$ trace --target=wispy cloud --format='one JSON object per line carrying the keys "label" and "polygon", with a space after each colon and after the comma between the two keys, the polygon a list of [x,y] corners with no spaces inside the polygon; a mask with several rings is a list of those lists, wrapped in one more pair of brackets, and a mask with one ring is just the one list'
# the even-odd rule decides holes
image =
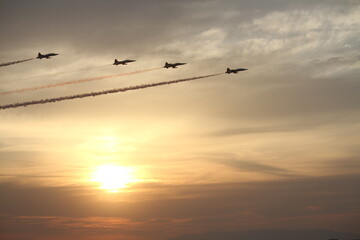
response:
{"label": "wispy cloud", "polygon": [[265,164],[256,162],[254,161],[250,161],[234,159],[227,159],[223,160],[217,160],[216,163],[218,163],[223,164],[236,170],[243,171],[257,172],[259,173],[272,175],[288,177],[298,177],[298,175],[294,172],[290,170]]}
{"label": "wispy cloud", "polygon": [[[172,196],[182,196],[174,198],[169,195],[154,195],[152,199],[136,201],[131,201],[131,195],[141,190],[141,185],[135,186],[132,193],[114,195],[109,202],[106,198],[99,199],[93,191],[89,194],[88,189],[81,187],[41,187],[4,183],[0,183],[0,190],[2,194],[0,209],[3,221],[13,229],[22,228],[22,222],[37,224],[43,222],[42,226],[44,230],[62,229],[65,234],[74,229],[98,232],[118,233],[122,231],[134,234],[138,231],[145,232],[156,232],[165,236],[182,234],[184,229],[188,229],[192,231],[221,229],[225,228],[229,230],[240,229],[244,226],[254,228],[284,226],[288,228],[299,226],[299,219],[304,222],[301,226],[310,226],[325,227],[337,222],[338,219],[342,219],[346,229],[356,231],[356,226],[355,222],[358,216],[355,212],[358,205],[360,194],[353,182],[359,181],[359,175],[338,175],[340,176],[312,177],[262,182],[183,185],[157,185],[151,184],[151,188],[146,188],[147,193],[162,191],[168,189],[176,194]],[[271,167],[262,166],[265,171],[280,171]]]}

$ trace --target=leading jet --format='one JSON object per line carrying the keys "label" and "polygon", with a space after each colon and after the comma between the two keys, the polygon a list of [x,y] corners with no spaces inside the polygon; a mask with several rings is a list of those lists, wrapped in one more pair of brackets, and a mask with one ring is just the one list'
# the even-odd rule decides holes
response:
{"label": "leading jet", "polygon": [[229,74],[232,73],[236,74],[237,73],[240,71],[244,71],[249,70],[244,68],[233,69],[227,68],[227,71],[225,73]]}
{"label": "leading jet", "polygon": [[125,60],[119,61],[116,59],[115,58],[113,65],[117,65],[121,64],[122,65],[126,65],[126,64],[131,62],[135,62],[137,60]]}
{"label": "leading jet", "polygon": [[40,53],[39,52],[37,58],[40,59],[44,58],[49,59],[53,56],[56,56],[60,54],[52,53],[44,54],[44,55]]}
{"label": "leading jet", "polygon": [[187,63],[170,63],[166,62],[164,66],[164,68],[168,68],[167,69],[172,67],[173,68],[177,68],[177,66],[184,65]]}

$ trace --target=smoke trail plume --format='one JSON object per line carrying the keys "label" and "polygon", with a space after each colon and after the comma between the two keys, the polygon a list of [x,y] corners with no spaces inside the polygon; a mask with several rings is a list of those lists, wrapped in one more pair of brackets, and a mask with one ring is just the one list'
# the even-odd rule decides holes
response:
{"label": "smoke trail plume", "polygon": [[153,83],[140,85],[131,86],[122,88],[118,88],[107,90],[80,94],[61,97],[54,98],[50,98],[38,100],[24,102],[5,105],[0,105],[0,109],[4,109],[21,107],[25,107],[29,105],[33,105],[49,103],[55,102],[75,99],[80,98],[93,97],[101,95],[111,94],[114,93],[130,91],[134,90],[143,89],[151,87],[155,87],[159,86],[172,84],[200,79],[221,75],[223,73],[217,73],[219,74],[214,74],[183,79]]}
{"label": "smoke trail plume", "polygon": [[89,70],[103,67],[108,66],[112,66],[112,64],[102,64],[104,65],[91,66],[84,68],[71,71],[66,71],[53,73],[42,75],[34,76],[26,78],[26,80],[31,79],[41,78],[46,77],[54,76],[62,74],[74,73],[76,72],[85,71]]}
{"label": "smoke trail plume", "polygon": [[45,85],[36,87],[26,88],[8,91],[6,92],[0,92],[0,95],[5,95],[14,93],[18,93],[37,90],[48,88],[58,87],[73,84],[85,83],[86,82],[100,80],[112,78],[129,75],[140,73],[157,70],[163,68],[151,68],[153,69],[148,69],[131,72],[127,73],[123,73],[112,75],[101,76],[92,78],[78,80],[62,82],[58,83]]}
{"label": "smoke trail plume", "polygon": [[31,59],[27,59],[16,61],[4,63],[1,63],[0,66],[1,67],[7,66],[20,63],[30,61],[36,59],[34,58],[29,58]]}

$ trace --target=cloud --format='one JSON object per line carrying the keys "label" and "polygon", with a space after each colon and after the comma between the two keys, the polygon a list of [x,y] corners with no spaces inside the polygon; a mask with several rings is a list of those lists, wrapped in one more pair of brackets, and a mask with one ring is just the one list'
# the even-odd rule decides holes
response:
{"label": "cloud", "polygon": [[228,232],[214,232],[195,234],[190,234],[171,239],[174,240],[191,240],[195,239],[200,240],[207,240],[226,239],[230,240],[241,239],[250,239],[254,240],[271,239],[285,240],[286,239],[299,240],[306,239],[310,240],[327,239],[333,239],[334,237],[344,239],[354,239],[359,235],[348,233],[341,233],[332,231],[320,230],[316,230],[310,229],[312,230],[260,230],[246,231],[238,232],[240,231]]}
{"label": "cloud", "polygon": [[[171,185],[150,183],[133,186],[132,192],[114,195],[111,201],[97,198],[98,193],[83,187],[41,187],[21,185],[13,183],[0,183],[0,190],[2,194],[0,201],[0,210],[3,219],[13,230],[22,226],[22,222],[40,227],[39,222],[43,221],[42,228],[47,229],[63,229],[65,233],[72,229],[85,229],[89,232],[96,232],[105,230],[109,234],[122,232],[135,235],[138,230],[144,233],[156,232],[160,235],[167,236],[181,235],[185,231],[194,232],[224,229],[231,230],[247,228],[280,227],[292,228],[302,226],[317,228],[330,228],[345,231],[356,231],[357,227],[355,223],[360,217],[355,213],[360,199],[360,194],[355,183],[359,181],[359,175],[338,175],[340,176],[312,177],[263,182],[242,183]],[[131,201],[131,194],[142,193],[143,189],[154,198]]]}
{"label": "cloud", "polygon": [[277,176],[295,177],[298,175],[297,174],[290,170],[269,165],[260,163],[254,161],[250,161],[235,159],[228,159],[224,160],[219,160],[215,162],[222,164],[223,164],[232,168],[233,169],[241,171],[245,171],[256,172],[264,174],[276,175]]}
{"label": "cloud", "polygon": [[155,49],[163,54],[171,54],[178,56],[180,55],[182,59],[191,59],[192,62],[197,61],[204,60],[219,59],[224,58],[228,54],[230,49],[227,47],[225,47],[226,32],[224,30],[217,28],[213,28],[204,31],[189,38],[185,39],[172,41],[171,43],[160,46]]}
{"label": "cloud", "polygon": [[[181,185],[151,184],[141,184],[132,186],[134,194],[144,188],[151,192],[168,191],[178,194],[173,195],[164,195],[164,198],[158,198],[155,194],[153,199],[144,199],[133,202],[121,200],[126,196],[131,200],[131,193],[117,195],[113,201],[109,202],[95,199],[94,191],[83,187],[41,187],[21,185],[4,182],[0,184],[3,195],[0,205],[2,214],[36,216],[53,216],[86,217],[96,216],[146,219],[167,217],[178,218],[208,216],[216,214],[227,214],[244,208],[250,210],[255,207],[261,213],[270,216],[297,216],[310,213],[303,212],[303,207],[321,204],[323,213],[347,212],[356,207],[359,193],[353,183],[358,180],[359,175],[342,176],[313,177],[290,179],[266,182]],[[263,165],[257,165],[253,168],[261,167],[266,171],[286,171]],[[286,198],[290,199],[283,205],[275,204],[281,202]],[[293,206],[293,210],[287,211]],[[27,199],[24,203],[25,195]]]}
{"label": "cloud", "polygon": [[240,39],[238,43],[242,53],[248,56],[263,55],[275,58],[287,55],[293,60],[301,61],[299,55],[308,57],[321,56],[327,56],[331,54],[344,52],[343,46],[347,45],[351,45],[357,42],[353,37],[359,34],[359,23],[358,14],[360,10],[360,6],[354,6],[351,10],[343,6],[339,6],[331,8],[321,4],[314,8],[304,8],[300,10],[283,11],[283,12],[276,11],[269,13],[263,17],[257,18],[252,21],[240,24],[239,31],[247,33],[247,37]]}

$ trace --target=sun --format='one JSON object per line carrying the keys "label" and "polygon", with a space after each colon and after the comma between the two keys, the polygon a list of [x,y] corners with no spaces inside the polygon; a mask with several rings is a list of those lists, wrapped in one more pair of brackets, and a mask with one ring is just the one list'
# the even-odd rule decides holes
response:
{"label": "sun", "polygon": [[110,192],[117,192],[120,190],[118,189],[126,188],[129,183],[136,181],[133,176],[133,169],[129,167],[120,166],[116,165],[102,165],[97,167],[94,173],[93,181],[100,183],[100,188],[103,189],[107,190]]}

